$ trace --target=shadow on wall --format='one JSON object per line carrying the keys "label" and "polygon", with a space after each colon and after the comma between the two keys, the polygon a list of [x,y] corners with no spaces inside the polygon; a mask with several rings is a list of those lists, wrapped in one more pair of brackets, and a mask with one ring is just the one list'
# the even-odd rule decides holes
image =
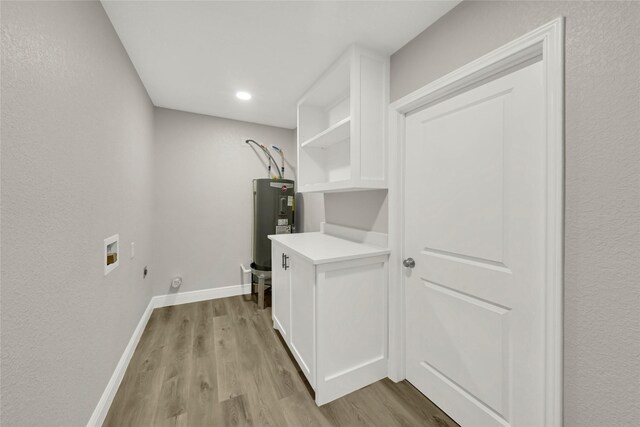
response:
{"label": "shadow on wall", "polygon": [[325,221],[325,211],[323,194],[319,193],[296,193],[295,206],[296,207],[295,214],[295,222],[297,232],[315,232],[320,231],[320,223]]}
{"label": "shadow on wall", "polygon": [[387,190],[369,190],[355,192],[333,193],[325,194],[324,199],[326,222],[339,225],[361,229],[386,233],[388,232],[388,219]]}

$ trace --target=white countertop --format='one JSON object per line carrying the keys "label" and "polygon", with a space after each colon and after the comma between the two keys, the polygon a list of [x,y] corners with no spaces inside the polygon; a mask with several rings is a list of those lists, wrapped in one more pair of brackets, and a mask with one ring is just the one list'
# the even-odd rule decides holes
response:
{"label": "white countertop", "polygon": [[282,234],[278,235],[268,235],[269,239],[286,247],[314,264],[318,264],[362,258],[373,256],[389,254],[390,249],[363,243],[359,243],[320,232],[310,232],[308,233]]}

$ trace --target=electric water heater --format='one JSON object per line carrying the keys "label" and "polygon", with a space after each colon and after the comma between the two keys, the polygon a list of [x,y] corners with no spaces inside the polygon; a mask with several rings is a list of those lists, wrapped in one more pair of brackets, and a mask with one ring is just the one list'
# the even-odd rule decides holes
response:
{"label": "electric water heater", "polygon": [[264,271],[271,271],[271,241],[266,236],[276,234],[289,234],[295,232],[294,225],[294,181],[283,179],[265,179],[253,179],[253,226],[252,249],[253,263],[251,268]]}

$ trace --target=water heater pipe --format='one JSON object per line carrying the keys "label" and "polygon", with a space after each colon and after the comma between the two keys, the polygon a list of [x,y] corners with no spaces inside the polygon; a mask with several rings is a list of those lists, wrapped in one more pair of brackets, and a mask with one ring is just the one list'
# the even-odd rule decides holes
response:
{"label": "water heater pipe", "polygon": [[[272,155],[271,154],[268,148],[268,147],[265,146],[261,144],[260,145],[264,151],[269,157],[272,160],[280,179],[284,178],[283,177],[283,175],[280,171],[280,167],[279,166]],[[277,178],[275,176],[275,174],[273,178]]]}
{"label": "water heater pipe", "polygon": [[281,177],[284,177],[285,171],[285,162],[284,151],[278,147],[274,145],[272,145],[272,148],[281,154],[281,165],[282,163],[281,172]]}
{"label": "water heater pipe", "polygon": [[[284,178],[277,163],[266,147],[264,145],[260,144],[253,140],[249,139],[244,141],[246,142],[244,143],[252,143],[259,147],[265,154],[267,156],[268,164],[269,175],[270,175],[271,165],[271,161],[276,167],[276,171],[277,169],[280,179]],[[268,177],[271,178],[271,176]]]}

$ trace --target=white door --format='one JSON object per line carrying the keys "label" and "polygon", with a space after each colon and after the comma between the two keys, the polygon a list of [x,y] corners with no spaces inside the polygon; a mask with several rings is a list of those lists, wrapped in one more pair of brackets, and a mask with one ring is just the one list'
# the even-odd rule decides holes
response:
{"label": "white door", "polygon": [[538,62],[409,115],[406,120],[405,197],[405,256],[415,259],[415,268],[406,268],[406,375],[408,380],[463,426],[544,426],[544,299],[546,147],[544,120],[544,94],[542,62]]}
{"label": "white door", "polygon": [[280,245],[272,242],[272,317],[274,324],[274,328],[279,330],[285,342],[289,343],[290,319],[290,275],[285,263],[285,253]]}
{"label": "white door", "polygon": [[287,265],[290,272],[291,310],[290,349],[299,366],[309,382],[311,387],[315,389],[315,307],[315,266],[301,257],[291,254]]}

